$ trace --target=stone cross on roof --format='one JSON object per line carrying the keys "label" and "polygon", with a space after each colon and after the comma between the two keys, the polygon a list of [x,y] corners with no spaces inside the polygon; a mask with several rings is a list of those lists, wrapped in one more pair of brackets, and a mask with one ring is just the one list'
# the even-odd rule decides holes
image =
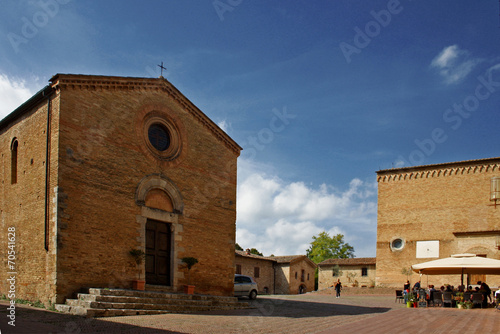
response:
{"label": "stone cross on roof", "polygon": [[163,65],[163,62],[161,62],[161,65],[156,65],[161,68],[161,73],[160,78],[163,78],[163,70],[167,70],[166,69]]}

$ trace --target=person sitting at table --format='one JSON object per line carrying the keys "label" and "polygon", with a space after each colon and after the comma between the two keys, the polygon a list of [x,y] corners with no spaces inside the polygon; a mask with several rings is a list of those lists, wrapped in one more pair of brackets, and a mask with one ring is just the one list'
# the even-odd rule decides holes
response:
{"label": "person sitting at table", "polygon": [[417,290],[420,289],[420,281],[418,281],[414,284],[413,289],[413,290]]}

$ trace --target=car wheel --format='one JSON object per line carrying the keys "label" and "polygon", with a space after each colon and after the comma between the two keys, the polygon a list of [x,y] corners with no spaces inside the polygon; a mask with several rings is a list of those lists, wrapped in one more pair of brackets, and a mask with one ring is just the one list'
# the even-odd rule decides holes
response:
{"label": "car wheel", "polygon": [[252,301],[253,300],[257,298],[257,291],[253,290],[252,290],[249,295],[249,297]]}

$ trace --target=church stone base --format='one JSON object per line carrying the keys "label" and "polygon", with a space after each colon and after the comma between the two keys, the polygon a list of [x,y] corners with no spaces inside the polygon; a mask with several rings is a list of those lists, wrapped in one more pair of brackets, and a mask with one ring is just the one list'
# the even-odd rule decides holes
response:
{"label": "church stone base", "polygon": [[241,302],[235,297],[210,296],[206,295],[188,295],[177,293],[169,293],[150,291],[141,291],[118,289],[112,289],[90,288],[87,293],[79,293],[76,299],[67,299],[65,304],[59,304],[55,305],[56,310],[65,313],[90,317],[102,317],[159,314],[170,313],[187,313],[214,310],[224,310],[249,308],[249,302]]}

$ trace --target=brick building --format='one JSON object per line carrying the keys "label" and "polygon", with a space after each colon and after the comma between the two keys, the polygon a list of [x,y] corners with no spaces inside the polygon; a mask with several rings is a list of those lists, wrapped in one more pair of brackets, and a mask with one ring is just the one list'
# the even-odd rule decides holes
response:
{"label": "brick building", "polygon": [[[179,291],[186,282],[186,269],[180,259],[188,256],[197,258],[199,262],[191,271],[191,284],[196,285],[196,292],[217,295],[232,295],[233,289],[236,200],[236,162],[241,149],[231,138],[165,79],[95,76],[58,74],[51,79],[49,84],[0,122],[0,140],[2,161],[0,206],[1,220],[0,247],[6,255],[8,228],[15,228],[16,272],[16,297],[59,304],[83,287],[107,287],[130,288],[133,280],[145,278],[146,284],[163,286],[167,291]],[[129,252],[134,248],[146,252],[145,262],[138,266]],[[0,294],[7,294],[7,273],[4,269],[0,274]]]}
{"label": "brick building", "polygon": [[241,274],[253,277],[258,284],[259,294],[275,294],[275,269],[276,261],[272,259],[253,254],[248,251],[238,251],[237,249],[235,260],[235,270],[236,274]]}
{"label": "brick building", "polygon": [[339,278],[343,286],[375,287],[376,269],[376,258],[348,258],[346,259],[328,259],[318,264],[318,289],[320,290],[332,287]]}
{"label": "brick building", "polygon": [[315,274],[316,264],[304,255],[293,255],[291,256],[279,256],[267,257],[276,261],[275,274],[275,294],[296,294],[310,292],[315,290]]}
{"label": "brick building", "polygon": [[[408,277],[404,273],[411,265],[439,258],[444,258],[454,254],[469,253],[500,260],[500,207],[496,207],[491,197],[500,198],[500,181],[500,158],[487,159],[383,170],[377,172],[378,188],[377,268],[376,283],[381,286],[401,287]],[[458,287],[460,283],[460,276],[420,276],[412,274],[409,279],[414,282],[420,279],[423,285],[432,284],[439,286],[448,283]],[[485,281],[492,287],[500,285],[500,276],[473,275],[468,279],[473,284],[479,280]]]}
{"label": "brick building", "polygon": [[304,255],[286,256],[277,256],[263,257],[258,255],[252,254],[248,251],[236,251],[235,267],[236,273],[253,277],[258,284],[259,293],[264,294],[296,294],[314,291],[314,277],[316,264]]}

